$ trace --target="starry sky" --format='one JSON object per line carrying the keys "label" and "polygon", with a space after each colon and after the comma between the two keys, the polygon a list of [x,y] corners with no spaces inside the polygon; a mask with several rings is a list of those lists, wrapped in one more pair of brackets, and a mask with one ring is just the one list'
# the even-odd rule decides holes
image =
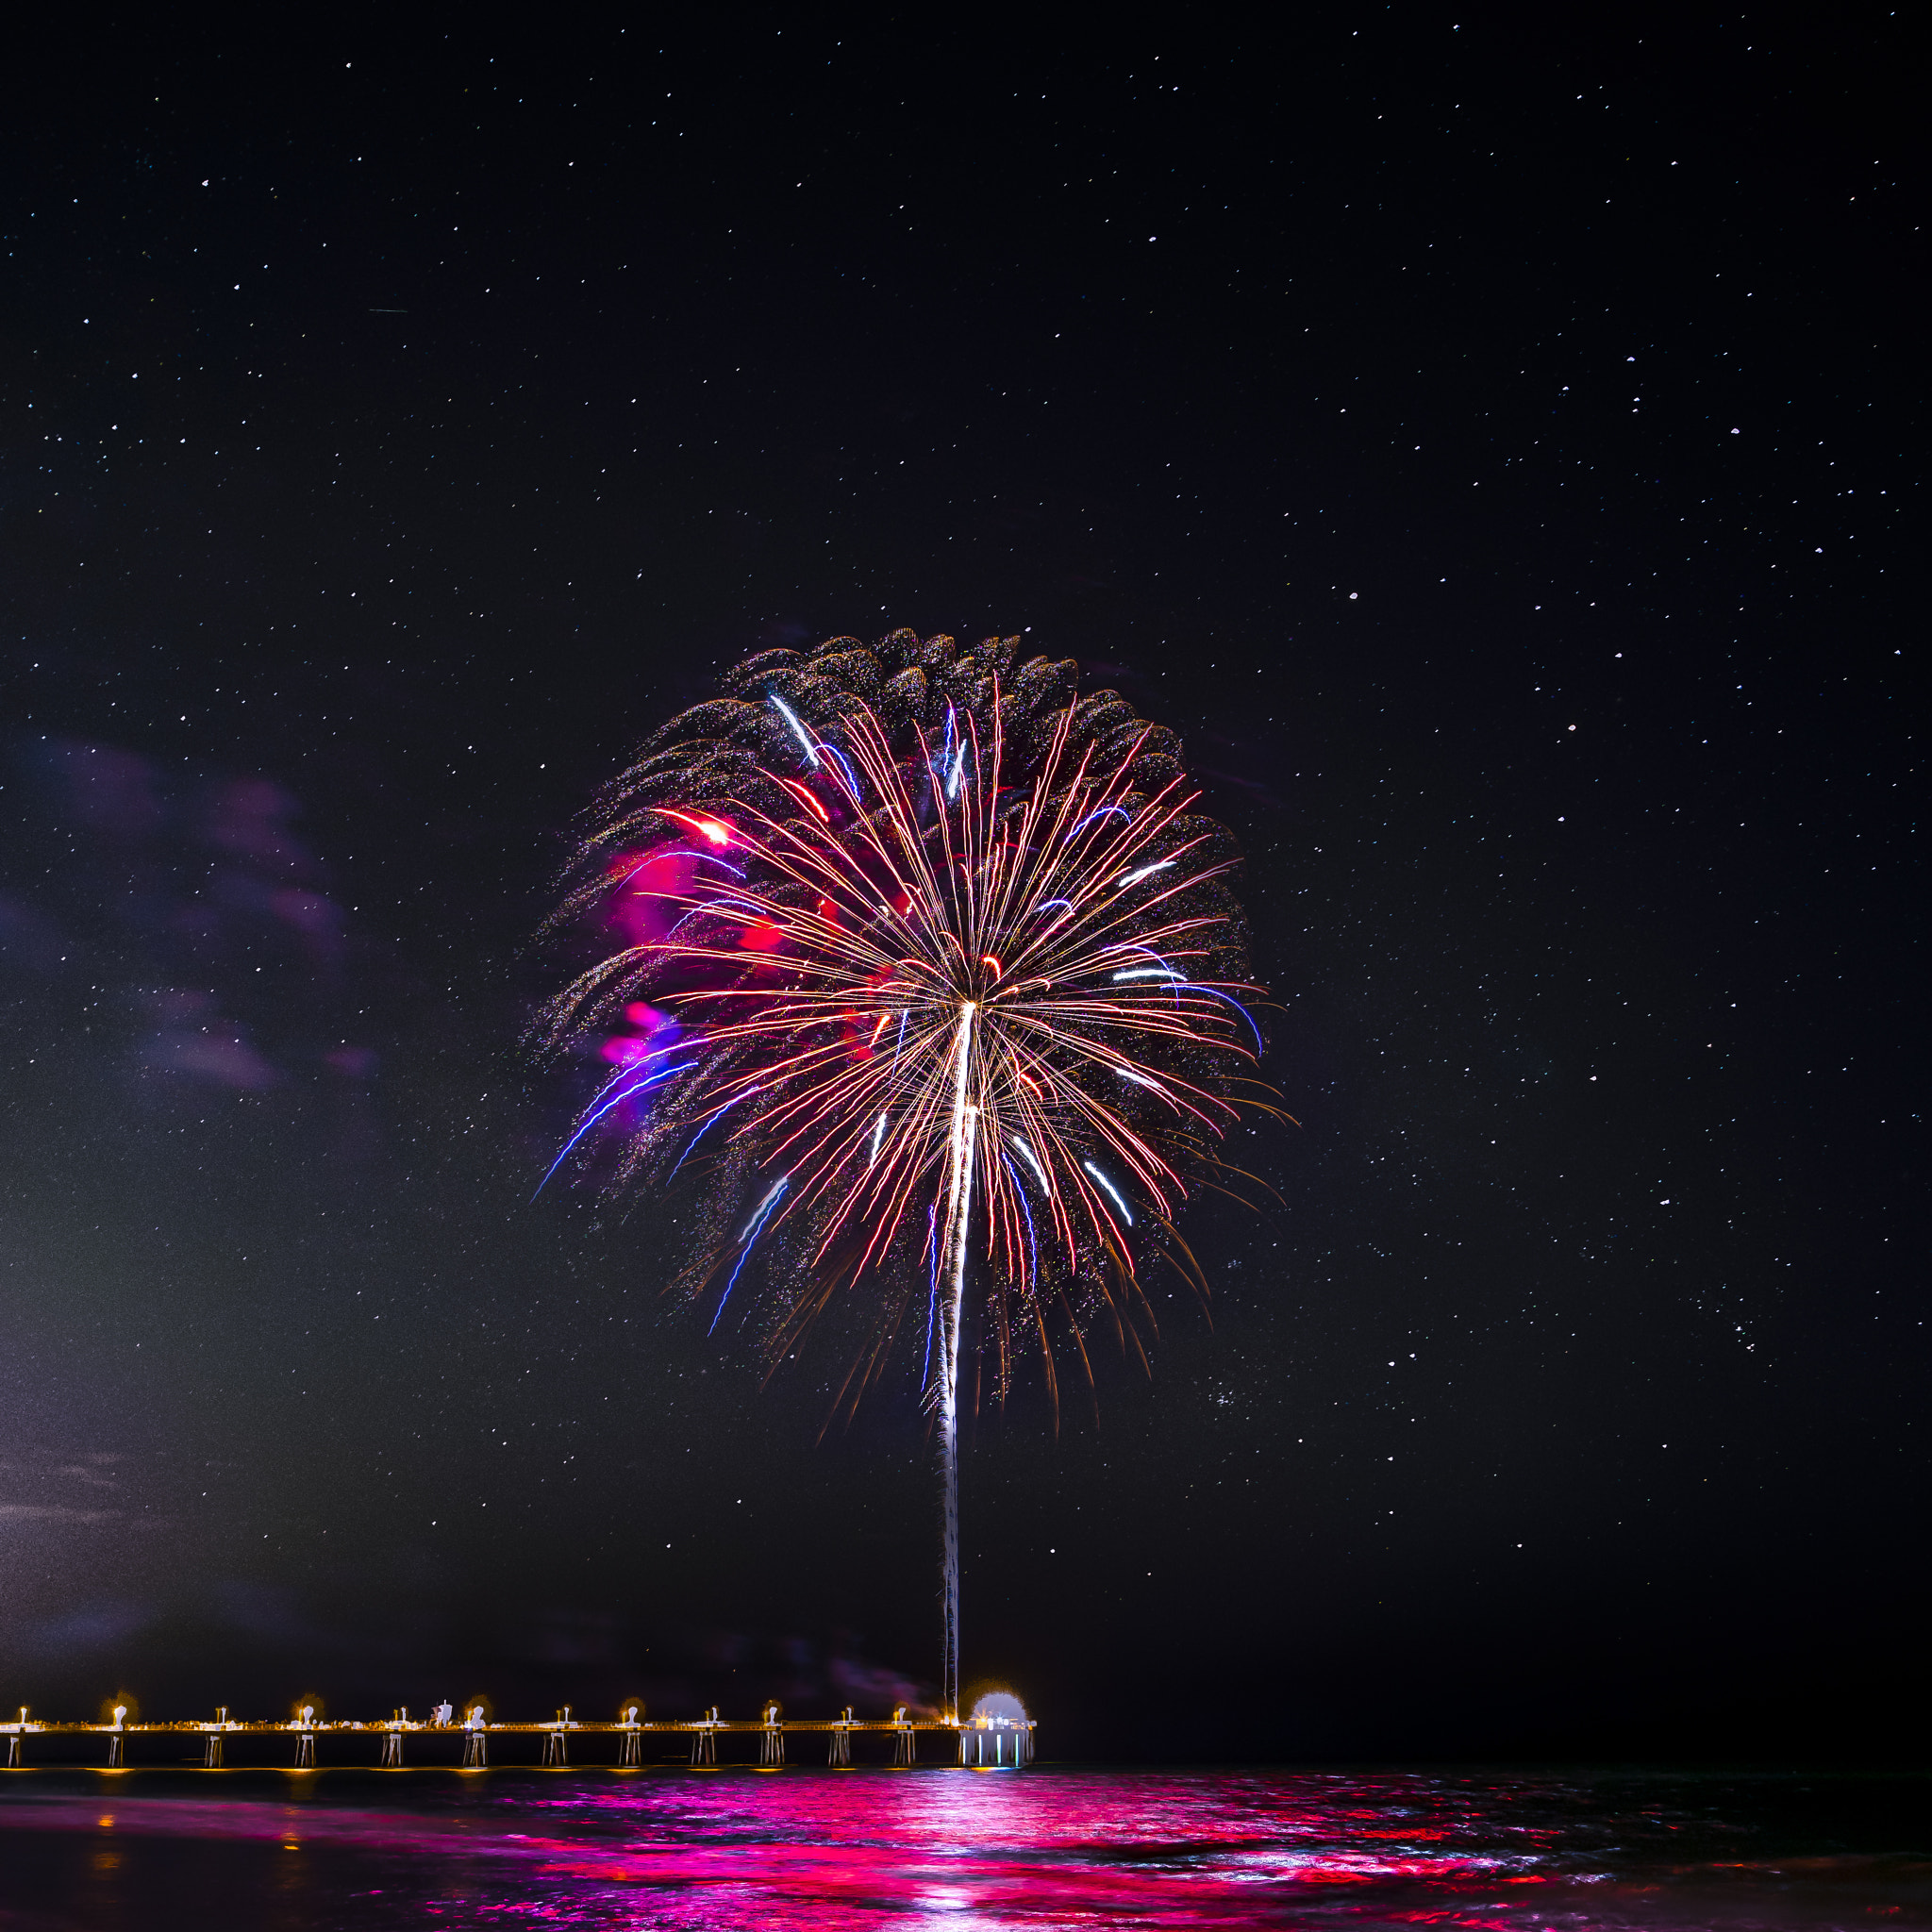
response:
{"label": "starry sky", "polygon": [[1282,1200],[1191,1211],[1213,1319],[1177,1298],[1147,1375],[1105,1356],[1056,1419],[1035,1376],[965,1432],[965,1680],[1018,1688],[1057,1757],[1874,1754],[1923,1734],[1926,1426],[1918,858],[1905,531],[1920,487],[1911,290],[1923,273],[1904,25],[1877,8],[1796,29],[1750,13],[1539,22],[1357,8],[1256,25],[1150,16],[1096,29],[906,18],[839,31],[779,19],[367,33],[329,19],[260,42],[151,30],[33,45],[0,139],[0,1701],[84,1715],[118,1689],[158,1716],[322,1694],[343,1715],[486,1690],[501,1708],[885,1706],[937,1682],[936,1507],[914,1387],[821,1440],[836,1352],[779,1374],[661,1295],[680,1231],[650,1203],[535,1188],[580,1095],[517,1050],[525,1020],[568,964],[532,941],[585,804],[642,735],[750,650],[842,633],[1019,633],[1180,732],[1210,808],[1238,833],[1287,1126],[1244,1149]]}

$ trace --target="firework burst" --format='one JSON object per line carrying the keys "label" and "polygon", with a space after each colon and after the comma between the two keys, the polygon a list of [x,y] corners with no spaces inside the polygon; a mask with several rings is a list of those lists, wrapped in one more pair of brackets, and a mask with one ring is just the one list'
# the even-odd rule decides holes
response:
{"label": "firework burst", "polygon": [[616,1183],[698,1187],[719,1219],[680,1281],[720,1322],[759,1250],[762,1337],[775,1359],[836,1302],[863,1309],[863,1341],[838,1401],[854,1405],[909,1327],[924,1332],[924,1394],[938,1424],[945,1518],[945,1707],[958,1696],[957,1424],[961,1319],[974,1294],[997,1398],[1005,1398],[1022,1338],[1032,1338],[1057,1395],[1056,1336],[1088,1366],[1089,1337],[1102,1324],[1141,1358],[1155,1317],[1141,1274],[1158,1256],[1207,1291],[1174,1221],[1191,1190],[1229,1179],[1218,1144],[1246,1107],[1266,1108],[1228,834],[1194,811],[1174,737],[1106,691],[1079,699],[1073,664],[1016,660],[1017,638],[972,647],[899,631],[870,650],[852,639],[754,657],[725,677],[726,696],[688,710],[655,736],[601,801],[561,922],[613,908],[630,941],[583,974],[546,1008],[540,1033],[553,1046],[630,1024],[604,1044],[617,1067],[558,1159],[591,1160],[614,1140]]}

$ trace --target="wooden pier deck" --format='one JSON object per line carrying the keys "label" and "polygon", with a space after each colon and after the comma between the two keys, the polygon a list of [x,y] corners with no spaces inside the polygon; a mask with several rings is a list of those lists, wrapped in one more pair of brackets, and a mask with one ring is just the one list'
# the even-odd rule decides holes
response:
{"label": "wooden pier deck", "polygon": [[[774,1770],[788,1764],[790,1740],[824,1740],[824,1764],[850,1767],[853,1737],[889,1737],[892,1764],[950,1763],[987,1768],[1018,1768],[1034,1758],[1034,1721],[913,1718],[898,1711],[891,1719],[858,1720],[849,1711],[830,1719],[792,1719],[772,1714],[745,1720],[722,1719],[715,1708],[694,1720],[577,1720],[567,1707],[551,1720],[497,1722],[474,1704],[463,1715],[421,1720],[400,1711],[387,1721],[326,1720],[308,1712],[288,1720],[233,1720],[224,1711],[211,1720],[84,1723],[31,1720],[25,1708],[16,1721],[0,1723],[7,1769],[29,1768],[28,1745],[35,1740],[87,1738],[98,1740],[104,1757],[98,1768],[120,1772],[139,1761],[180,1764],[161,1748],[167,1741],[198,1743],[202,1767],[225,1770],[230,1741],[279,1739],[290,1755],[283,1768],[301,1770],[372,1761],[355,1743],[367,1744],[377,1769],[401,1769],[442,1764],[468,1771],[489,1768],[491,1739],[541,1740],[541,1765],[635,1769],[675,1761],[716,1767],[721,1740],[756,1740],[756,1755],[724,1760]],[[329,1745],[325,1760],[316,1755],[323,1743]],[[659,1748],[646,1758],[647,1740]]]}

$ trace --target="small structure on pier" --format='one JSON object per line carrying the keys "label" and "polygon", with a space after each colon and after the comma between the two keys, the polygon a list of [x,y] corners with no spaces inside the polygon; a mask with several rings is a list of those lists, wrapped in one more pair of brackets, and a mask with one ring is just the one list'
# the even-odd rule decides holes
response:
{"label": "small structure on pier", "polygon": [[716,1737],[721,1725],[718,1707],[711,1707],[692,1727],[691,1762],[694,1765],[715,1766],[717,1762],[716,1748]]}
{"label": "small structure on pier", "polygon": [[1020,1699],[1008,1691],[990,1692],[976,1700],[967,1724],[960,1729],[960,1763],[974,1767],[1016,1769],[1032,1760],[1034,1725]]}
{"label": "small structure on pier", "polygon": [[236,1727],[229,1722],[228,1707],[219,1707],[215,1721],[199,1726],[204,1738],[203,1767],[208,1769],[224,1769],[224,1742],[226,1732]]}
{"label": "small structure on pier", "polygon": [[634,1769],[641,1766],[641,1747],[645,1707],[641,1700],[629,1700],[621,1710],[619,1724],[620,1740],[618,1768]]}
{"label": "small structure on pier", "polygon": [[852,1707],[846,1707],[840,1718],[833,1723],[828,1749],[828,1763],[832,1765],[851,1767],[850,1741],[854,1722]]}
{"label": "small structure on pier", "polygon": [[568,1735],[571,1730],[580,1728],[571,1717],[571,1707],[565,1706],[558,1709],[556,1721],[546,1728],[542,1761],[543,1766],[559,1768],[568,1766]]}

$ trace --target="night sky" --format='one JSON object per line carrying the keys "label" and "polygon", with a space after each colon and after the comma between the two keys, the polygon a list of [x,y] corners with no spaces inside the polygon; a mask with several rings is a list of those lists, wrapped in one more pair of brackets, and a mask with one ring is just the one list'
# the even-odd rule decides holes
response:
{"label": "night sky", "polygon": [[275,42],[149,30],[14,46],[0,180],[0,1703],[84,1717],[118,1689],[152,1716],[283,1711],[304,1690],[347,1716],[487,1691],[506,1717],[644,1694],[655,1715],[884,1707],[938,1681],[937,1507],[913,1384],[820,1440],[844,1358],[830,1342],[762,1387],[752,1348],[662,1295],[681,1235],[651,1200],[535,1189],[585,1090],[518,1049],[531,1009],[577,962],[534,941],[584,807],[643,735],[752,650],[844,633],[1017,633],[1181,732],[1209,808],[1237,832],[1288,1126],[1244,1142],[1281,1205],[1202,1200],[1185,1225],[1212,1282],[1211,1324],[1178,1295],[1147,1375],[1106,1354],[1054,1416],[1036,1372],[965,1432],[964,1676],[1023,1692],[1051,1757],[1810,1756],[1921,1749],[1927,1708],[1924,1045],[1908,531],[1924,450],[1918,117],[1906,14],[1514,20],[1355,9],[1237,30],[1231,18],[808,25],[755,14],[693,30],[531,21],[413,38],[296,21]]}

